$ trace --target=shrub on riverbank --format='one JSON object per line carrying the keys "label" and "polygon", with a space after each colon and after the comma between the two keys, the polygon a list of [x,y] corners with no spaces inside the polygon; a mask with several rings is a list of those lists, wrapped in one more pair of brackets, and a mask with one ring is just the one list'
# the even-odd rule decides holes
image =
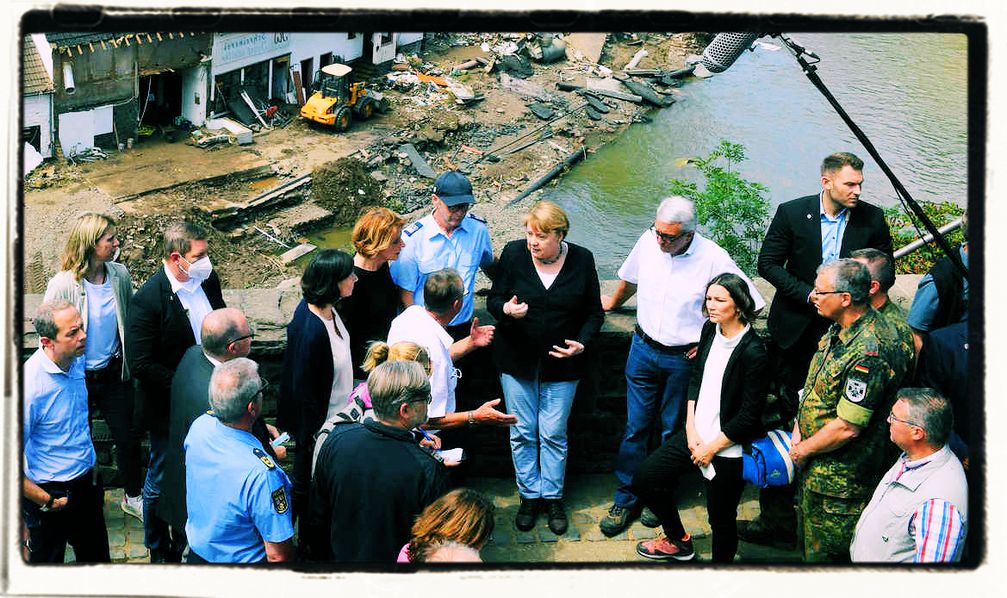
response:
{"label": "shrub on riverbank", "polygon": [[743,146],[722,139],[718,146],[705,158],[690,158],[685,162],[698,168],[705,178],[705,186],[701,191],[696,184],[678,179],[670,180],[670,193],[691,198],[695,203],[699,223],[709,237],[728,252],[743,271],[750,276],[755,276],[758,254],[768,225],[769,201],[766,195],[770,189],[764,185],[744,179],[734,170],[734,166],[746,160]]}
{"label": "shrub on riverbank", "polygon": [[[900,207],[888,207],[884,211],[893,239],[893,246],[896,250],[916,240],[920,236],[920,232],[927,233],[915,216],[910,216]],[[923,247],[896,260],[896,269],[898,274],[923,274],[929,271],[935,261],[943,255],[942,249],[935,243],[931,242]],[[958,218],[964,213],[964,209],[953,202],[947,201],[939,202],[918,201],[924,212],[937,228],[941,227]],[[965,240],[960,228],[944,236],[952,248],[956,248]]]}

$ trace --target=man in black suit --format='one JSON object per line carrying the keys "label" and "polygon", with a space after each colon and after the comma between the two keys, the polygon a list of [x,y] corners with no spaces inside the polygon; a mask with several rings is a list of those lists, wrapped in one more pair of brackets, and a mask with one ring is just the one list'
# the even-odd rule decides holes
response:
{"label": "man in black suit", "polygon": [[168,525],[154,515],[159,496],[167,443],[171,384],[175,370],[185,351],[194,344],[200,344],[202,321],[210,311],[224,307],[219,278],[212,268],[207,247],[207,231],[200,225],[189,222],[177,222],[166,227],[162,243],[164,264],[142,286],[132,298],[127,325],[126,343],[129,366],[143,394],[143,421],[150,434],[150,459],[143,490],[145,546],[151,551],[151,562],[179,562],[184,544],[173,546]]}
{"label": "man in black suit", "polygon": [[[838,152],[824,158],[821,168],[822,192],[789,201],[780,205],[768,230],[758,258],[758,273],[777,289],[768,316],[771,357],[776,366],[775,384],[779,416],[770,427],[791,430],[797,410],[797,393],[804,385],[811,359],[821,338],[832,322],[818,315],[811,299],[817,268],[824,263],[849,256],[853,250],[873,247],[891,256],[893,243],[882,209],[860,200],[863,181],[863,161],[852,153]],[[761,517],[752,523],[739,522],[739,537],[748,542],[769,543],[774,539],[792,545],[796,523],[793,507],[793,486],[765,489],[760,494]]]}
{"label": "man in black suit", "polygon": [[[173,535],[181,543],[187,518],[185,486],[185,456],[183,443],[192,423],[209,409],[209,384],[215,368],[220,364],[249,355],[253,336],[245,314],[235,308],[223,308],[209,313],[203,321],[201,329],[202,344],[189,347],[178,364],[172,382],[171,391],[169,432],[164,469],[156,515],[171,526]],[[265,423],[261,417],[253,422],[252,433],[263,443],[263,450],[272,458],[282,460],[286,455],[285,446],[272,447],[269,441],[279,436],[276,428]]]}

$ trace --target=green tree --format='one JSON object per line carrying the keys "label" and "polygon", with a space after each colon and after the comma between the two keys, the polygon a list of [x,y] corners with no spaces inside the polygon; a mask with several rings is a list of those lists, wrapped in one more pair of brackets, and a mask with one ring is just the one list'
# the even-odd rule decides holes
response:
{"label": "green tree", "polygon": [[685,163],[695,166],[705,178],[705,184],[702,190],[695,183],[673,178],[669,184],[671,193],[692,199],[695,204],[699,223],[710,238],[727,251],[743,271],[753,277],[756,272],[756,264],[760,246],[768,225],[769,202],[766,196],[769,190],[765,185],[743,179],[734,168],[746,159],[743,145],[721,139],[717,147],[705,158],[690,158]]}
{"label": "green tree", "polygon": [[[917,227],[926,234],[925,230],[916,217],[906,213],[901,207],[891,207],[883,209],[893,238],[893,246],[896,250],[916,240],[918,236]],[[932,242],[917,250],[896,260],[896,269],[898,274],[924,274],[932,267],[934,262],[944,255],[942,250],[936,243]],[[963,208],[949,201],[940,202],[918,201],[927,217],[939,228],[961,216],[964,212]],[[964,235],[960,228],[944,236],[953,249],[963,242]]]}

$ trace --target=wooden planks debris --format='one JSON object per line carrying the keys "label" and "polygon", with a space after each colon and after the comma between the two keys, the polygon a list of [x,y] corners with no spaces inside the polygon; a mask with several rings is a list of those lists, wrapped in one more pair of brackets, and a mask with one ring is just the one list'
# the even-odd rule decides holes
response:
{"label": "wooden planks debris", "polygon": [[309,243],[303,243],[288,251],[280,255],[280,259],[284,265],[288,265],[297,259],[318,248],[314,245]]}

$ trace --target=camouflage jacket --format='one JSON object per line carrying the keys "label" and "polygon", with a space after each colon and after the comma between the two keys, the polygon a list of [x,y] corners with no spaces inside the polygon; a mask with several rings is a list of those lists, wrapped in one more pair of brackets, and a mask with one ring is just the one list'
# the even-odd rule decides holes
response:
{"label": "camouflage jacket", "polygon": [[908,365],[899,348],[884,340],[890,332],[889,327],[872,307],[846,330],[834,323],[823,337],[812,360],[798,413],[798,424],[802,439],[808,439],[831,421],[839,417],[861,428],[860,434],[838,449],[814,456],[807,462],[802,478],[809,489],[830,496],[845,498],[869,497],[889,464],[887,457],[888,429],[886,419]]}
{"label": "camouflage jacket", "polygon": [[[880,320],[884,321],[889,327],[889,332],[879,336],[883,346],[891,350],[890,354],[893,368],[898,372],[900,366],[905,373],[904,376],[909,376],[912,371],[912,365],[915,359],[915,352],[911,328],[908,323],[906,311],[889,299],[877,312]],[[907,380],[903,380],[900,386],[906,386]]]}

